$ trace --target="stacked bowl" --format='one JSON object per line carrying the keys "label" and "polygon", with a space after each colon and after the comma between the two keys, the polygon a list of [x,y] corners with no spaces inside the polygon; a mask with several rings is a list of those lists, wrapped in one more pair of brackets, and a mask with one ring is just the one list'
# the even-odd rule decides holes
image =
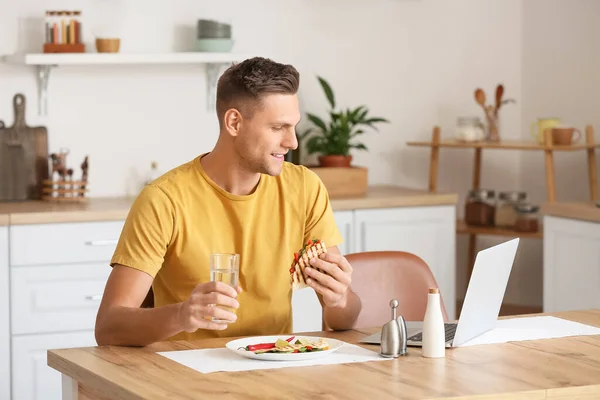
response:
{"label": "stacked bowl", "polygon": [[231,25],[213,20],[201,19],[197,21],[197,29],[196,50],[202,52],[228,52],[232,49],[234,42],[231,36]]}

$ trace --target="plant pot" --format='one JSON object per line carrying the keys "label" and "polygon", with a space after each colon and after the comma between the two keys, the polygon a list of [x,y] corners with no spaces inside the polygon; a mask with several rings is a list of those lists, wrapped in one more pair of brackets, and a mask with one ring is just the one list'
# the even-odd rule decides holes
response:
{"label": "plant pot", "polygon": [[351,166],[352,157],[351,155],[347,156],[341,155],[327,155],[318,157],[320,167],[346,167],[346,168]]}

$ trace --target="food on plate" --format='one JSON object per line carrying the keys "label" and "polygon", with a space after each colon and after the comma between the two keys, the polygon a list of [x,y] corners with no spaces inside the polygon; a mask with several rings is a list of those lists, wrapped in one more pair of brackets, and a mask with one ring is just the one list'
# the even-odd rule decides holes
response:
{"label": "food on plate", "polygon": [[273,343],[262,343],[252,344],[242,348],[241,349],[254,352],[255,354],[274,353],[299,353],[320,351],[329,350],[329,344],[322,338],[315,338],[311,340],[308,338],[299,338],[295,340],[295,336],[293,336],[285,340],[279,339]]}
{"label": "food on plate", "polygon": [[[314,239],[308,241],[299,252],[295,253],[290,270],[290,279],[293,290],[296,290],[308,287],[306,283],[307,276],[304,270],[309,265],[309,260],[312,258],[317,258],[322,254],[327,252],[327,248],[324,242],[318,239]],[[325,273],[321,269],[315,268],[318,272]]]}

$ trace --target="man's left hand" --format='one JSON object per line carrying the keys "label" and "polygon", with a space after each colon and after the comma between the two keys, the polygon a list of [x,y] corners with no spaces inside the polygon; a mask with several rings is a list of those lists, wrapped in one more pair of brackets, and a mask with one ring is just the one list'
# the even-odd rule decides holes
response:
{"label": "man's left hand", "polygon": [[[322,295],[325,306],[332,307],[345,307],[347,298],[347,293],[351,283],[352,267],[345,257],[340,254],[328,253],[323,254],[318,258],[311,259],[310,263],[314,268],[309,267],[304,270],[308,274],[307,284]],[[315,268],[319,269],[325,273],[318,272]]]}

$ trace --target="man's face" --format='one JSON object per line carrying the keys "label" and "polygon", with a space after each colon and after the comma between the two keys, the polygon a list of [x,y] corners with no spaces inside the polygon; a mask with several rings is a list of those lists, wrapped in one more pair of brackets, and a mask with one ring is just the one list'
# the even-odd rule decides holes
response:
{"label": "man's face", "polygon": [[295,129],[301,118],[297,95],[283,94],[270,94],[263,97],[261,103],[257,106],[252,115],[242,116],[239,131],[234,142],[235,149],[243,166],[250,171],[275,176],[281,173],[285,155],[289,151],[298,147]]}

